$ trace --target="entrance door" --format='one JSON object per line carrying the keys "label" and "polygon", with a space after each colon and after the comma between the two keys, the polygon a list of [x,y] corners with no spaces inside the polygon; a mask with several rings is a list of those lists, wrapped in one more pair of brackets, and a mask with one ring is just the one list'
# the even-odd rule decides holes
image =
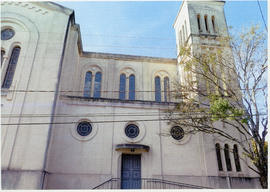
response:
{"label": "entrance door", "polygon": [[135,155],[123,154],[122,157],[122,161],[121,180],[121,189],[141,189],[141,155]]}

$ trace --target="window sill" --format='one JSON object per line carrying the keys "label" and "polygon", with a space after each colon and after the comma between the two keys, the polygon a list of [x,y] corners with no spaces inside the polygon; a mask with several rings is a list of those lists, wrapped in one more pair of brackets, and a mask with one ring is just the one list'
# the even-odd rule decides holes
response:
{"label": "window sill", "polygon": [[242,172],[228,171],[218,171],[218,176],[222,176],[237,177],[248,177],[248,175],[247,175]]}
{"label": "window sill", "polygon": [[9,89],[3,88],[1,90],[1,96],[7,96],[9,92]]}

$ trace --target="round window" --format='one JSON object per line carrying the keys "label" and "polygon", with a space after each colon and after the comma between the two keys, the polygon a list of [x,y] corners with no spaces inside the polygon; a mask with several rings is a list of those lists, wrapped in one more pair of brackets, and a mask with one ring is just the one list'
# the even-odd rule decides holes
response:
{"label": "round window", "polygon": [[1,31],[1,40],[8,40],[12,38],[15,34],[14,30],[7,28],[9,29],[5,29]]}
{"label": "round window", "polygon": [[89,135],[92,131],[92,127],[90,123],[86,121],[82,121],[84,122],[80,122],[77,127],[77,131],[79,135],[84,136],[85,136]]}
{"label": "round window", "polygon": [[172,127],[170,133],[172,137],[176,140],[181,140],[184,136],[184,131],[181,127],[177,126],[173,126],[175,127]]}
{"label": "round window", "polygon": [[138,127],[137,126],[133,124],[129,124],[125,129],[125,133],[127,137],[132,138],[134,138],[138,136],[140,131]]}

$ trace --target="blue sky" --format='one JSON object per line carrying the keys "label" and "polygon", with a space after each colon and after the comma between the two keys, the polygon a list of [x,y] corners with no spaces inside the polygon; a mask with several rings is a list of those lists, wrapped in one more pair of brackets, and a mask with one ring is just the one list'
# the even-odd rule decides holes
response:
{"label": "blue sky", "polygon": [[[80,25],[84,51],[100,52],[125,54],[146,56],[176,58],[176,52],[175,33],[173,28],[173,24],[181,4],[181,1],[175,1],[155,2],[151,1],[131,2],[92,2],[56,2],[75,11],[75,21]],[[225,14],[228,26],[232,26],[236,30],[240,30],[244,27],[248,27],[252,24],[259,24],[264,31],[264,27],[257,1],[227,1],[225,4]],[[267,21],[267,1],[260,1],[264,17]]]}

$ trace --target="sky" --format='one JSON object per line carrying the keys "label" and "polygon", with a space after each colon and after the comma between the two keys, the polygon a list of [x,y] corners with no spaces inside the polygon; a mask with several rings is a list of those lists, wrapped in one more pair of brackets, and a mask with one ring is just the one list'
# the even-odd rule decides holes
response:
{"label": "sky", "polygon": [[[81,2],[66,2],[62,1],[57,3],[74,10],[76,23],[80,25],[81,34],[82,38],[84,51],[110,53],[134,55],[155,57],[176,58],[176,48],[175,33],[173,25],[175,19],[182,2],[180,1],[159,1],[155,2],[151,1],[129,1],[125,2],[121,1],[115,2],[94,2],[89,1]],[[265,30],[259,7],[257,1],[226,1],[224,8],[227,25],[232,27],[236,32],[251,25],[260,24],[261,30]],[[263,15],[267,23],[267,1],[260,1]]]}

